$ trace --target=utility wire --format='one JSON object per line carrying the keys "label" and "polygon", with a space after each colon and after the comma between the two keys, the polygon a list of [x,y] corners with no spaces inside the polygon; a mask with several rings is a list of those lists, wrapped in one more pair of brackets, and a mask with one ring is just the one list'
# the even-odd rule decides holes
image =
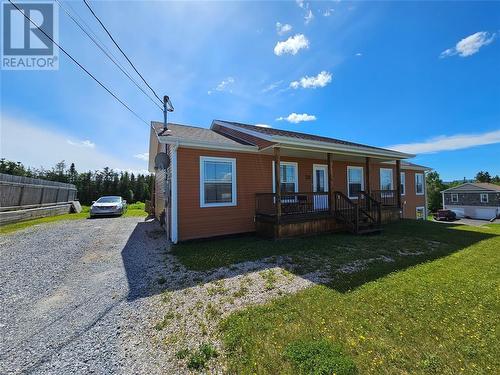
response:
{"label": "utility wire", "polygon": [[[155,99],[150,96],[130,75],[124,68],[123,66],[116,61],[116,59],[110,51],[104,48],[101,44],[104,44],[100,41],[96,41],[97,37],[93,32],[94,36],[90,35],[88,31],[81,25],[79,21],[75,19],[68,9],[64,7],[62,3],[58,0],[55,1],[59,4],[59,6],[78,27],[89,37],[92,41],[112,62],[134,83],[136,87],[144,93],[152,102],[156,106],[161,110],[164,109],[157,103]],[[84,20],[80,18],[85,25],[86,25],[90,32],[92,32],[91,28],[86,24]],[[77,14],[76,12],[72,7],[73,13]]]}
{"label": "utility wire", "polygon": [[95,81],[112,96],[136,117],[147,125],[150,126],[148,122],[141,117],[134,111],[124,102],[120,99],[106,86],[102,83],[91,73],[82,65],[65,50],[62,46],[55,42],[51,36],[49,35],[42,29],[28,16],[16,4],[11,1],[13,0],[8,0],[26,19],[38,29],[51,41],[69,58],[77,65],[88,75]]}
{"label": "utility wire", "polygon": [[144,78],[139,72],[131,61],[125,53],[120,47],[106,27],[93,10],[89,4],[87,0],[83,0],[86,5],[90,11],[103,28],[107,34],[129,63],[142,80],[153,93],[160,102],[163,103],[163,100],[157,94],[154,90],[147,82]]}

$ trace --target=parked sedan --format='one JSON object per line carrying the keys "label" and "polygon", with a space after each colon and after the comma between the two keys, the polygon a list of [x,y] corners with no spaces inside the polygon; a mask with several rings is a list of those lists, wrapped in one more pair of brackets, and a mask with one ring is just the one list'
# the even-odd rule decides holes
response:
{"label": "parked sedan", "polygon": [[99,216],[122,215],[127,209],[126,199],[125,201],[119,196],[103,196],[96,201],[92,203],[90,210],[90,216],[91,218]]}
{"label": "parked sedan", "polygon": [[451,221],[456,220],[456,213],[450,210],[446,210],[442,209],[443,210],[438,210],[436,214],[434,215],[434,219],[438,221],[444,220],[447,221]]}

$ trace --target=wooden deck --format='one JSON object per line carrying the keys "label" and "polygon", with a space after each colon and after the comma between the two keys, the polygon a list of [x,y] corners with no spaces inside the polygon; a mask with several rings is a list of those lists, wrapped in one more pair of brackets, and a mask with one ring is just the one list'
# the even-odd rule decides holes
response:
{"label": "wooden deck", "polygon": [[289,193],[279,196],[273,193],[266,193],[256,194],[256,213],[255,217],[256,231],[261,236],[271,238],[282,238],[346,231],[357,234],[380,233],[382,224],[400,219],[400,208],[395,204],[396,200],[394,192],[386,192],[378,193],[382,199],[382,203],[372,196],[364,192],[360,192],[356,203],[340,192],[326,193],[309,193]]}

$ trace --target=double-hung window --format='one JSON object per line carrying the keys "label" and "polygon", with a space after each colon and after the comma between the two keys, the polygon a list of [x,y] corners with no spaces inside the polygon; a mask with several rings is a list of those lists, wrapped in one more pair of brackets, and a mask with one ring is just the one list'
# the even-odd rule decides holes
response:
{"label": "double-hung window", "polygon": [[[293,195],[287,196],[287,194],[294,193],[298,192],[298,164],[295,162],[280,162],[280,178],[281,186],[282,202],[295,201],[296,197],[297,196]],[[274,160],[273,163],[273,192],[275,192],[275,177]]]}
{"label": "double-hung window", "polygon": [[454,193],[452,193],[451,196],[451,202],[454,203],[458,203],[458,194]]}
{"label": "double-hung window", "polygon": [[388,168],[380,168],[380,189],[383,190],[393,190],[393,170]]}
{"label": "double-hung window", "polygon": [[424,195],[424,188],[425,190],[424,183],[424,174],[422,173],[416,173],[415,176],[415,187],[416,195]]}
{"label": "double-hung window", "polygon": [[403,195],[404,197],[406,188],[405,185],[405,172],[401,172],[400,176],[401,190],[401,195]]}
{"label": "double-hung window", "polygon": [[347,166],[347,178],[348,198],[353,199],[358,198],[358,193],[364,190],[363,167]]}
{"label": "double-hung window", "polygon": [[488,194],[486,193],[481,193],[480,198],[480,202],[483,203],[488,203]]}
{"label": "double-hung window", "polygon": [[236,159],[231,158],[207,157],[200,157],[200,203],[201,207],[232,206],[236,206]]}

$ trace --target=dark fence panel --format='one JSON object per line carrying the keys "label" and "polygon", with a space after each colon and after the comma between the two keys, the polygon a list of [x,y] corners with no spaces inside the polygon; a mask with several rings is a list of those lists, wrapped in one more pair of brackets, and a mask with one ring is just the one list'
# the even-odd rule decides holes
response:
{"label": "dark fence panel", "polygon": [[16,209],[69,202],[76,200],[77,192],[75,185],[64,183],[11,175],[0,174],[0,209],[8,210],[9,208]]}

